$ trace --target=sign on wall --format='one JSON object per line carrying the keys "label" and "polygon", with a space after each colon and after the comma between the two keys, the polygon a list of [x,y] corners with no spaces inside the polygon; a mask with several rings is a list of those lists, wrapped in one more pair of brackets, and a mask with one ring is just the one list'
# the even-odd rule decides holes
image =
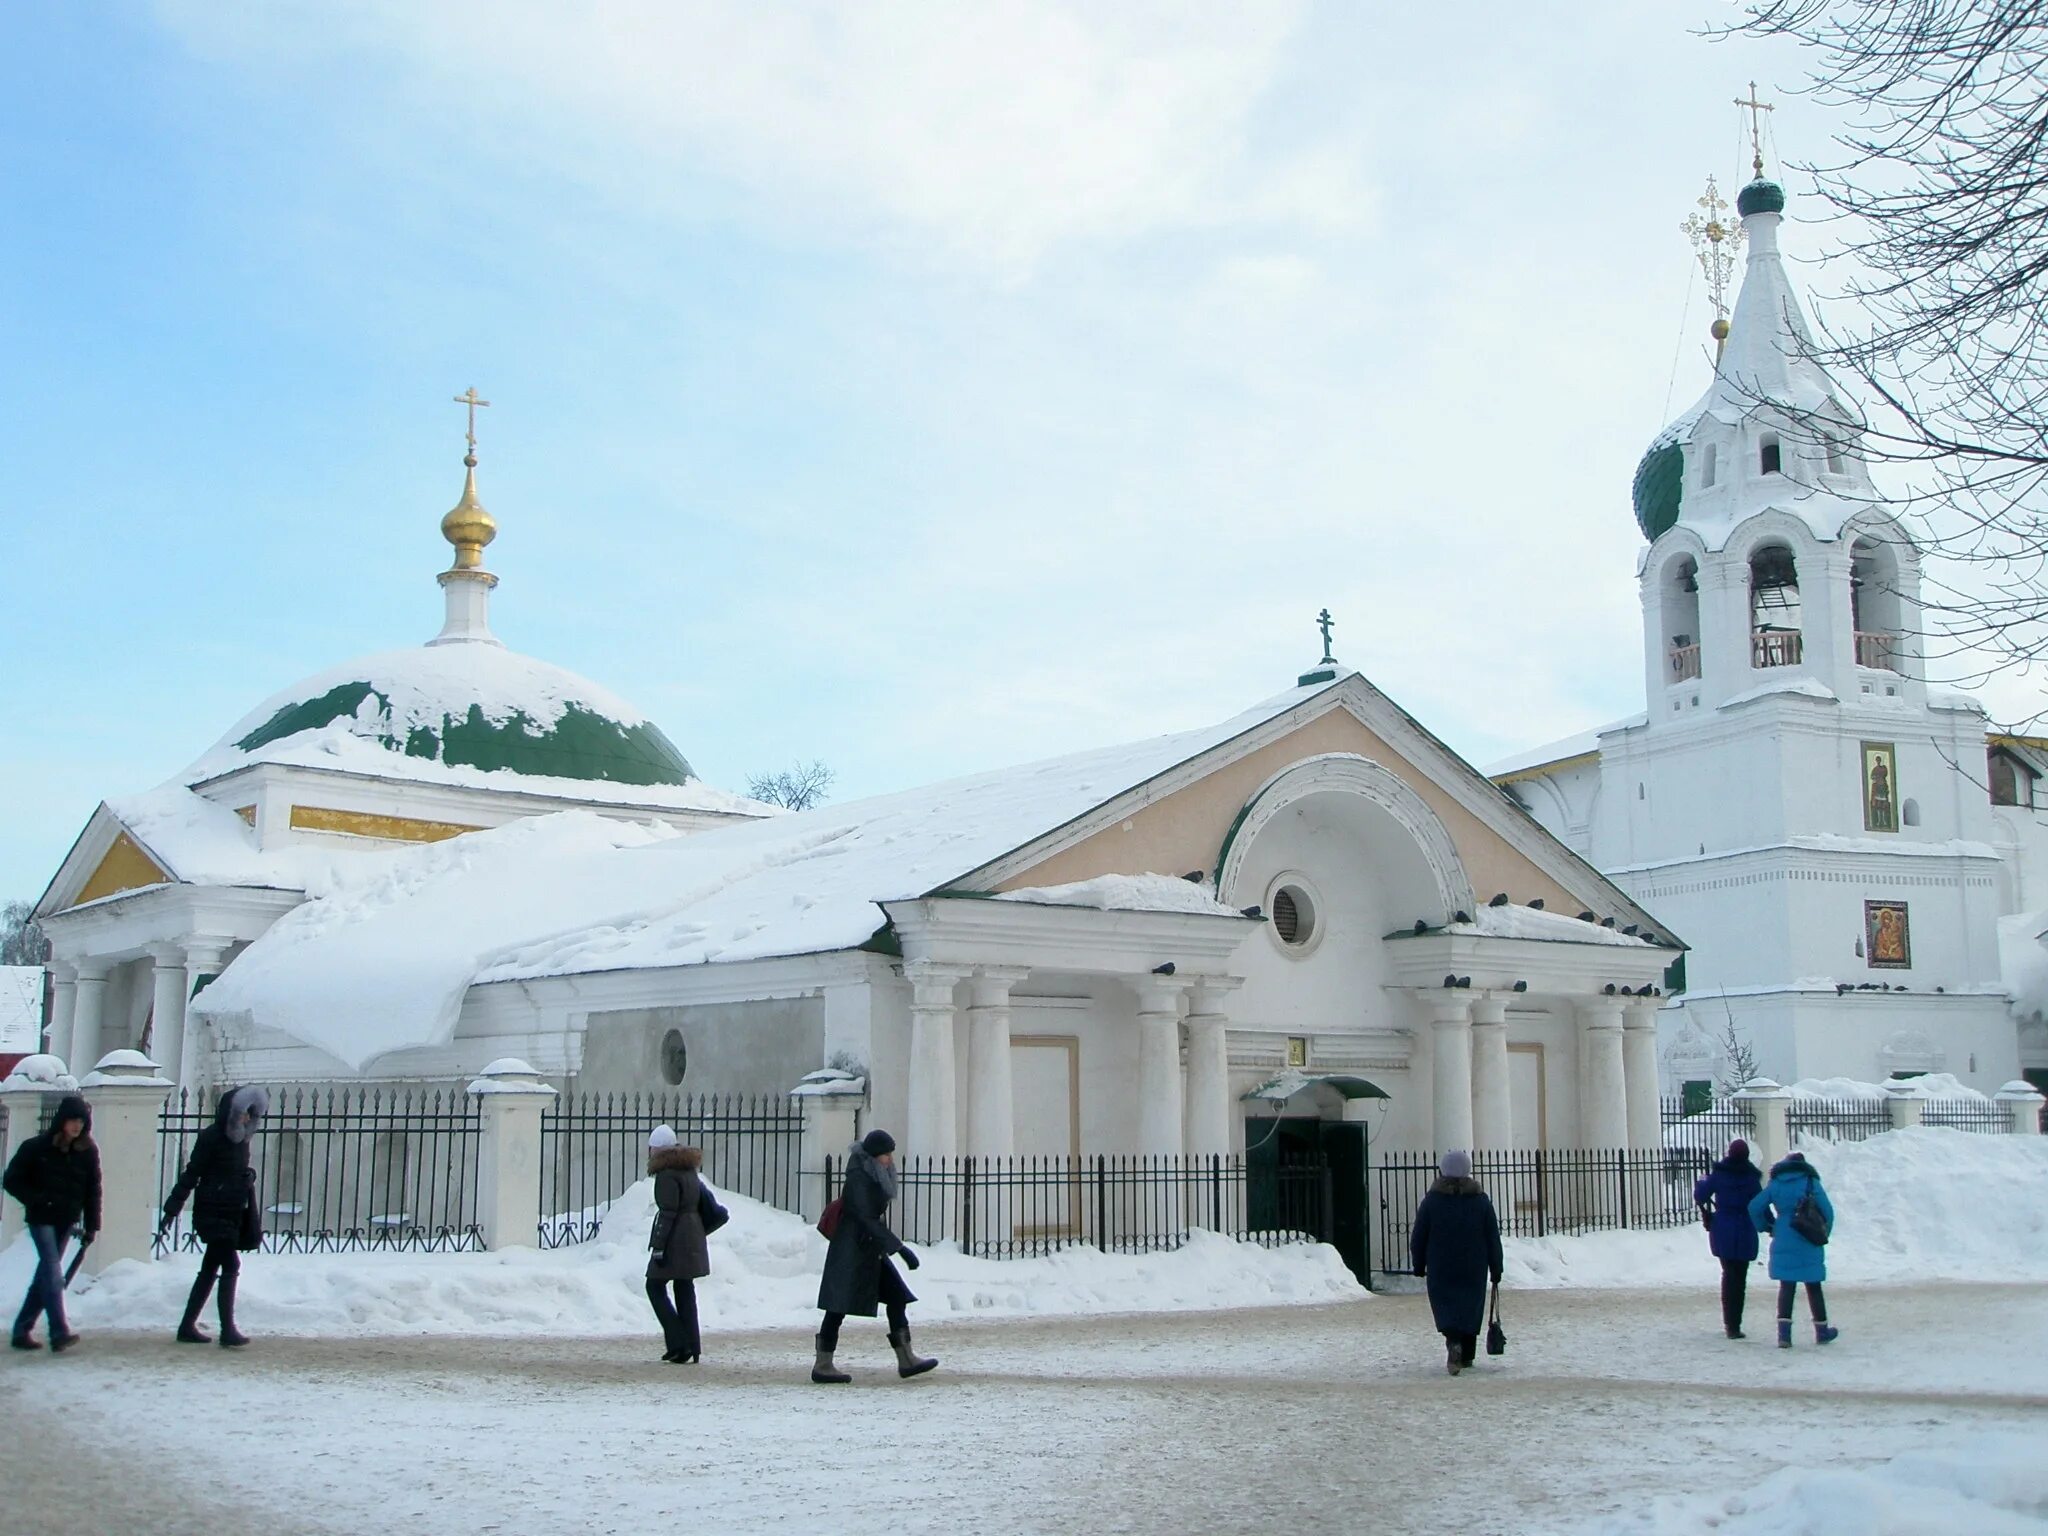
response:
{"label": "sign on wall", "polygon": [[1911,967],[1908,904],[1901,901],[1865,900],[1867,962],[1871,967],[1905,969]]}
{"label": "sign on wall", "polygon": [[1865,829],[1870,831],[1895,832],[1899,831],[1896,768],[1894,743],[1861,742],[1862,790]]}

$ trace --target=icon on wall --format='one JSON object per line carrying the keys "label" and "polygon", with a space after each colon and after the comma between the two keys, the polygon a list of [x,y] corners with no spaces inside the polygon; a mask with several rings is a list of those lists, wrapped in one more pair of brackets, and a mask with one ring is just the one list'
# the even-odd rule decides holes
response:
{"label": "icon on wall", "polygon": [[1867,961],[1872,968],[1906,969],[1911,967],[1908,904],[1901,901],[1865,900]]}
{"label": "icon on wall", "polygon": [[1861,746],[1862,768],[1862,788],[1865,828],[1870,831],[1895,832],[1899,830],[1895,749],[1892,743],[1863,742]]}
{"label": "icon on wall", "polygon": [[1287,1044],[1286,1065],[1291,1068],[1304,1068],[1308,1067],[1309,1043],[1305,1037],[1288,1037]]}

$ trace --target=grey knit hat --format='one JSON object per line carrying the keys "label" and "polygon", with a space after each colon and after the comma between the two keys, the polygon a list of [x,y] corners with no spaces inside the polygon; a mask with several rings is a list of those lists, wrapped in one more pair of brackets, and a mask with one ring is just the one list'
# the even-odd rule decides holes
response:
{"label": "grey knit hat", "polygon": [[1440,1161],[1440,1172],[1444,1177],[1454,1179],[1471,1178],[1473,1166],[1470,1152],[1463,1150],[1453,1150],[1444,1153]]}

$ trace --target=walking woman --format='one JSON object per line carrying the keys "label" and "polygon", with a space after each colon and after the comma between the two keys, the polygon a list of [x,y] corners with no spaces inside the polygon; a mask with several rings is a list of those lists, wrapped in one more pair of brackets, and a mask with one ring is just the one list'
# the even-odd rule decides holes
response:
{"label": "walking woman", "polygon": [[[708,1193],[700,1178],[702,1155],[698,1148],[680,1146],[674,1130],[666,1124],[655,1127],[648,1140],[648,1173],[653,1177],[656,1212],[651,1230],[645,1289],[666,1341],[662,1360],[673,1364],[696,1363],[702,1353],[694,1280],[709,1275],[708,1232],[721,1220],[723,1209],[706,1199]],[[706,1208],[720,1213],[707,1225]]]}
{"label": "walking woman", "polygon": [[1694,1197],[1709,1235],[1710,1252],[1720,1261],[1722,1272],[1720,1294],[1725,1336],[1736,1341],[1745,1337],[1742,1328],[1748,1272],[1759,1253],[1758,1230],[1750,1215],[1750,1204],[1762,1190],[1762,1175],[1750,1158],[1748,1143],[1739,1137],[1731,1142],[1723,1159],[1713,1164],[1710,1172],[1696,1182]]}
{"label": "walking woman", "polygon": [[1414,1273],[1425,1278],[1435,1326],[1447,1341],[1447,1372],[1454,1377],[1475,1362],[1478,1336],[1485,1323],[1488,1278],[1497,1286],[1502,1278],[1504,1263],[1497,1214],[1491,1201],[1473,1177],[1470,1153],[1455,1149],[1442,1155],[1439,1177],[1420,1202],[1411,1232],[1411,1256]]}
{"label": "walking woman", "polygon": [[0,1178],[6,1193],[21,1203],[37,1262],[29,1288],[11,1329],[10,1345],[18,1351],[43,1347],[31,1334],[38,1316],[46,1318],[51,1351],[60,1352],[76,1344],[78,1336],[69,1329],[63,1305],[64,1280],[60,1264],[66,1237],[82,1223],[84,1244],[91,1244],[101,1223],[102,1183],[98,1149],[90,1137],[91,1109],[83,1097],[68,1095],[61,1099],[49,1129],[24,1141]]}
{"label": "walking woman", "polygon": [[[1779,1284],[1777,1306],[1777,1346],[1791,1349],[1792,1315],[1797,1288],[1804,1283],[1817,1344],[1826,1345],[1836,1340],[1840,1331],[1829,1325],[1822,1285],[1826,1278],[1826,1243],[1834,1225],[1835,1211],[1817,1173],[1801,1152],[1794,1152],[1773,1166],[1768,1184],[1751,1200],[1748,1211],[1757,1230],[1771,1236],[1768,1272]],[[1799,1229],[1812,1223],[1798,1214],[1802,1201],[1808,1194],[1821,1222],[1812,1235]]]}
{"label": "walking woman", "polygon": [[918,1357],[912,1349],[906,1307],[916,1299],[889,1257],[898,1254],[912,1271],[919,1267],[919,1258],[889,1229],[884,1216],[897,1191],[893,1137],[878,1128],[849,1149],[838,1222],[832,1231],[817,1304],[825,1316],[815,1341],[816,1353],[811,1380],[821,1384],[844,1384],[852,1379],[833,1364],[841,1326],[846,1315],[875,1316],[879,1305],[887,1310],[888,1339],[896,1354],[900,1377],[909,1378],[935,1369],[938,1360]]}
{"label": "walking woman", "polygon": [[213,1342],[196,1322],[218,1281],[219,1345],[237,1348],[250,1342],[237,1328],[234,1314],[241,1253],[260,1246],[262,1227],[250,1138],[269,1107],[264,1088],[246,1085],[225,1090],[219,1099],[214,1123],[199,1132],[186,1164],[163,1206],[160,1232],[171,1225],[189,1197],[193,1198],[193,1230],[204,1246],[200,1267],[175,1336],[180,1343]]}

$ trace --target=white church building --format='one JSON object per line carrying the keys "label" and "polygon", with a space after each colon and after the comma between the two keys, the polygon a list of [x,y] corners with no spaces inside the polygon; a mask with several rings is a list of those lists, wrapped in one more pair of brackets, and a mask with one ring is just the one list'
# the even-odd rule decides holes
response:
{"label": "white church building", "polygon": [[[1778,248],[1785,194],[1760,175],[1738,195],[1748,264],[1717,367],[1703,397],[1655,438],[1634,477],[1634,513],[1648,543],[1639,560],[1644,713],[1490,767],[1491,776],[1565,843],[1680,931],[1690,945],[1661,1029],[1665,1088],[1717,1078],[1729,1029],[1755,1049],[1761,1071],[1780,1080],[1947,1072],[1987,1092],[2021,1075],[2022,1047],[2000,961],[2001,918],[2043,904],[2032,787],[2042,768],[2036,743],[1987,736],[1985,712],[1973,698],[1928,684],[1922,651],[1920,551],[1869,475],[1858,407],[1813,360],[1808,327]],[[2039,918],[2008,921],[2005,935],[2038,970]],[[2048,1069],[2048,1035],[2036,1017],[2025,1026],[2025,1067]]]}
{"label": "white church building", "polygon": [[51,1051],[75,1064],[138,1046],[186,1083],[465,1082],[498,1057],[521,1057],[562,1088],[782,1093],[827,1070],[865,1079],[869,1122],[892,1127],[911,1154],[1227,1153],[1245,1148],[1247,1122],[1287,1117],[1392,1147],[1643,1147],[1657,1144],[1656,990],[1681,947],[1668,929],[1363,678],[1328,657],[1275,696],[1200,728],[792,815],[705,786],[661,730],[601,687],[505,648],[491,632],[484,552],[496,529],[477,499],[473,455],[461,502],[442,523],[456,558],[442,576],[446,621],[431,642],[338,666],[261,702],[171,783],[104,803],[92,816],[37,907],[55,949]]}

